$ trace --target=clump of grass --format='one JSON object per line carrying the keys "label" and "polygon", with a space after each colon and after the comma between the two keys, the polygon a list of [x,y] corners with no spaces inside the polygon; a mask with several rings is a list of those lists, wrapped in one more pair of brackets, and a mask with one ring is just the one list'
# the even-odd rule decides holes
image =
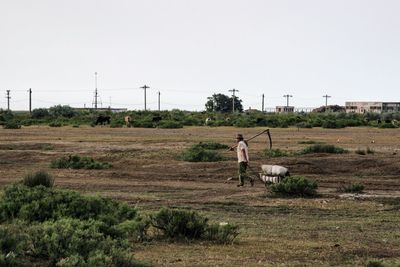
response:
{"label": "clump of grass", "polygon": [[355,153],[360,155],[373,154],[375,153],[375,151],[368,147],[367,148],[366,150],[361,149],[357,149],[355,152]]}
{"label": "clump of grass", "polygon": [[263,155],[269,158],[282,157],[290,156],[290,153],[286,151],[278,149],[265,149]]}
{"label": "clump of grass", "polygon": [[64,124],[60,121],[56,120],[49,123],[50,128],[51,127],[62,127],[63,125]]}
{"label": "clump of grass", "polygon": [[307,144],[311,145],[316,144],[323,144],[323,142],[316,141],[312,140],[308,140],[304,141],[299,141],[298,144]]}
{"label": "clump of grass", "polygon": [[7,120],[3,126],[4,129],[19,129],[21,128],[21,124],[17,121],[13,120],[9,120],[8,122]]}
{"label": "clump of grass", "polygon": [[179,155],[178,158],[180,160],[192,162],[215,162],[225,160],[225,158],[215,151],[211,150],[205,149],[203,147],[196,145],[194,145]]}
{"label": "clump of grass", "polygon": [[41,146],[41,150],[50,151],[50,150],[54,150],[54,145],[50,144],[44,144]]}
{"label": "clump of grass", "polygon": [[316,195],[318,186],[317,182],[309,180],[303,177],[299,176],[294,176],[292,177],[288,177],[284,179],[281,183],[271,184],[267,187],[270,192],[274,195],[282,196],[297,197],[311,197]]}
{"label": "clump of grass", "polygon": [[97,161],[90,157],[81,156],[77,155],[68,155],[70,156],[66,156],[56,159],[52,161],[50,166],[51,168],[64,169],[70,168],[73,169],[107,169],[112,167],[113,166],[109,163],[105,162],[105,163]]}
{"label": "clump of grass", "polygon": [[376,152],[374,150],[369,147],[367,147],[366,152],[368,154],[373,154]]}
{"label": "clump of grass", "polygon": [[24,176],[23,180],[23,184],[29,187],[33,187],[41,185],[47,187],[52,187],[54,183],[54,180],[52,176],[46,172],[44,171],[38,171],[34,173],[30,173]]}
{"label": "clump of grass", "polygon": [[183,128],[183,124],[181,122],[170,120],[163,120],[159,122],[158,127],[159,128],[168,129],[172,129]]}
{"label": "clump of grass", "polygon": [[228,145],[215,142],[201,142],[197,144],[194,146],[202,147],[200,148],[211,150],[228,149],[229,147]]}
{"label": "clump of grass", "polygon": [[365,188],[365,186],[363,184],[359,183],[353,183],[349,185],[344,185],[340,186],[337,190],[338,192],[349,193],[362,193]]}
{"label": "clump of grass", "polygon": [[365,266],[368,267],[387,267],[387,265],[386,265],[380,261],[369,261],[367,265]]}
{"label": "clump of grass", "polygon": [[161,232],[162,237],[175,240],[206,240],[223,244],[232,243],[239,233],[239,227],[236,225],[226,223],[222,224],[208,224],[208,218],[201,215],[196,212],[176,209],[171,209],[163,208],[157,213],[150,216],[150,224]]}
{"label": "clump of grass", "polygon": [[321,153],[327,153],[338,154],[347,153],[348,151],[342,148],[334,146],[335,145],[320,144],[317,144],[307,147],[299,152],[299,154]]}
{"label": "clump of grass", "polygon": [[355,149],[355,153],[359,155],[366,155],[366,151],[361,149],[357,149],[356,151]]}

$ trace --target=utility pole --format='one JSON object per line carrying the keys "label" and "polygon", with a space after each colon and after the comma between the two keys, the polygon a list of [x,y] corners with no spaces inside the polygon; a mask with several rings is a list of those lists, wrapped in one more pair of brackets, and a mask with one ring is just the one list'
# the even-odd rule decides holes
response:
{"label": "utility pole", "polygon": [[31,88],[28,90],[29,94],[29,111],[31,115],[32,112],[32,92]]}
{"label": "utility pole", "polygon": [[264,94],[262,94],[262,112],[264,112]]}
{"label": "utility pole", "polygon": [[158,91],[158,111],[160,111],[160,91]]}
{"label": "utility pole", "polygon": [[97,110],[97,102],[98,104],[97,100],[98,96],[97,85],[97,74],[99,73],[95,72],[95,101],[94,106],[95,104],[95,110]]}
{"label": "utility pole", "polygon": [[144,109],[146,112],[146,89],[149,89],[150,87],[146,85],[143,86],[139,88],[145,89],[144,90]]}
{"label": "utility pole", "polygon": [[7,94],[6,99],[7,97],[7,109],[9,112],[10,108],[10,97],[11,99],[10,94],[10,90],[6,90]]}
{"label": "utility pole", "polygon": [[294,96],[287,94],[282,97],[288,98],[287,99],[287,107],[289,107],[289,98]]}
{"label": "utility pole", "polygon": [[234,89],[230,89],[232,90],[229,90],[229,92],[232,92],[232,113],[236,112],[235,111],[235,92],[239,92],[239,90]]}
{"label": "utility pole", "polygon": [[327,106],[328,98],[332,97],[330,96],[326,94],[327,95],[322,96],[325,98],[325,111],[327,111]]}

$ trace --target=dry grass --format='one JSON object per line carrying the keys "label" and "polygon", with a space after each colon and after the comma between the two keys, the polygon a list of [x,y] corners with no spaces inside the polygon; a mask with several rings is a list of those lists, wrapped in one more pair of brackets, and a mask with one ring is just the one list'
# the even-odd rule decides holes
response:
{"label": "dry grass", "polygon": [[[76,128],[24,127],[18,130],[0,129],[0,186],[17,181],[28,172],[40,169],[46,170],[55,177],[55,186],[74,189],[91,194],[98,193],[122,200],[139,207],[143,213],[149,213],[163,206],[192,208],[211,218],[213,222],[232,222],[241,225],[241,233],[234,244],[225,246],[195,242],[190,244],[155,242],[137,245],[134,253],[138,259],[149,259],[157,266],[167,265],[180,266],[275,266],[279,265],[346,266],[363,265],[376,258],[392,264],[400,262],[400,220],[397,200],[400,196],[400,132],[396,129],[351,128],[330,130],[317,128],[311,129],[272,129],[273,147],[294,152],[306,147],[300,141],[317,140],[326,144],[333,144],[354,152],[359,147],[369,147],[376,152],[362,157],[353,153],[342,155],[310,155],[265,159],[262,154],[267,145],[266,137],[260,137],[250,142],[251,168],[257,170],[261,164],[277,164],[288,166],[292,174],[318,180],[321,197],[314,199],[285,199],[266,196],[265,188],[260,182],[253,187],[235,188],[236,181],[226,182],[227,178],[236,174],[235,152],[222,152],[230,161],[207,163],[178,162],[175,158],[178,153],[200,141],[211,141],[233,145],[236,133],[241,132],[247,139],[263,129],[252,129],[193,127],[181,129],[151,129],[92,127]],[[57,170],[49,169],[50,160],[72,153],[90,156],[97,160],[112,162],[113,168],[106,170]],[[336,193],[339,184],[362,183],[367,187],[365,196]],[[52,150],[42,149],[50,145]]]}

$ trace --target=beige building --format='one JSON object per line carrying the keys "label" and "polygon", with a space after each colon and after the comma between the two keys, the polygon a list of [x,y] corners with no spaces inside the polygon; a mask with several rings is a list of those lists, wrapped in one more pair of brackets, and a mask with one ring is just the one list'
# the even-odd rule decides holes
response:
{"label": "beige building", "polygon": [[346,113],[365,113],[369,112],[373,113],[392,112],[400,112],[400,102],[345,102]]}
{"label": "beige building", "polygon": [[294,106],[276,106],[276,113],[293,113],[294,111]]}

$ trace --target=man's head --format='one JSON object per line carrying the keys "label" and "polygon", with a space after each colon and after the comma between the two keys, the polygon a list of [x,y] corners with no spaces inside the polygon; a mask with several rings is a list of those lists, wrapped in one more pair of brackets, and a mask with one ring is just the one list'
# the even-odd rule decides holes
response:
{"label": "man's head", "polygon": [[244,139],[242,134],[237,134],[236,138],[237,142],[242,141]]}

